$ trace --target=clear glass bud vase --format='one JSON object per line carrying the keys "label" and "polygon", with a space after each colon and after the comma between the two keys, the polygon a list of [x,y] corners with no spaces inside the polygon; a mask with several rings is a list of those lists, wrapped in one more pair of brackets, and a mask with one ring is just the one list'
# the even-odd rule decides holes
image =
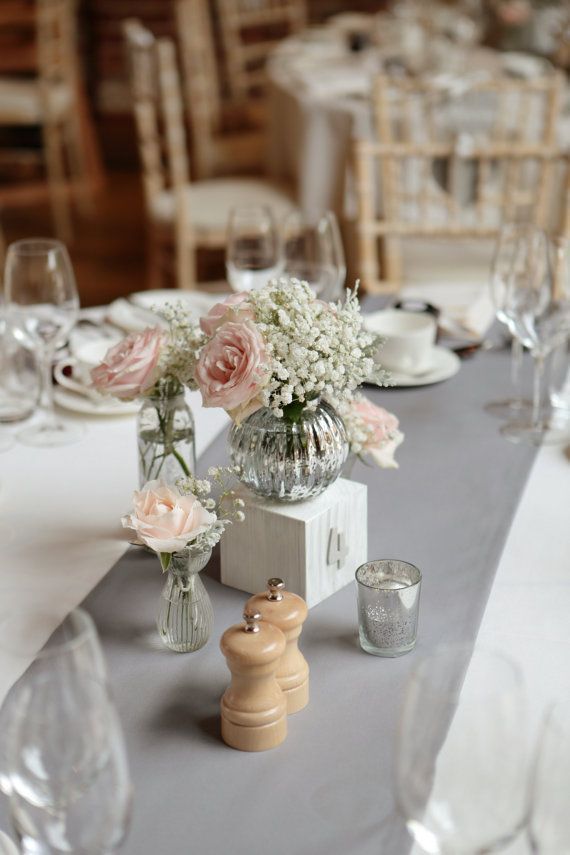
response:
{"label": "clear glass bud vase", "polygon": [[161,640],[171,650],[182,653],[196,651],[203,647],[210,638],[213,622],[213,610],[209,595],[199,575],[200,571],[207,565],[212,553],[211,548],[198,554],[187,549],[172,555],[166,582],[162,591],[157,618],[157,627]]}
{"label": "clear glass bud vase", "polygon": [[315,409],[304,408],[297,421],[292,422],[284,418],[277,418],[269,408],[263,408],[256,411],[239,426],[234,426],[230,435],[230,449],[233,464],[241,467],[241,481],[258,495],[283,502],[301,501],[319,495],[339,477],[348,453],[348,441],[344,423],[332,407],[325,402],[319,402]]}
{"label": "clear glass bud vase", "polygon": [[137,425],[139,466],[139,486],[142,487],[146,482],[161,478],[168,484],[174,486],[178,479],[194,472],[196,467],[195,452],[195,432],[193,415],[185,399],[183,392],[179,386],[174,394],[164,391],[145,399],[139,412]]}

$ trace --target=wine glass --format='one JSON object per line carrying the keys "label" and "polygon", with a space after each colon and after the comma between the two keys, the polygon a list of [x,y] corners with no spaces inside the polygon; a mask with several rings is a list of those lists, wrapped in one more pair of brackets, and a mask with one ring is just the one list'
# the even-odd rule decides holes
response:
{"label": "wine glass", "polygon": [[46,414],[43,423],[22,430],[17,436],[23,443],[35,446],[58,446],[77,441],[84,433],[78,425],[65,424],[57,419],[54,411],[52,378],[51,373],[55,350],[64,344],[78,316],[79,300],[72,266],[65,246],[59,241],[44,239],[28,239],[15,242],[8,247],[5,271],[5,293],[7,316],[16,336],[22,343],[35,349],[42,368],[44,397],[46,402]]}
{"label": "wine glass", "polygon": [[513,332],[532,353],[534,366],[533,401],[531,417],[510,422],[502,427],[501,433],[512,442],[524,441],[534,445],[565,443],[570,437],[570,428],[566,425],[557,426],[543,415],[542,398],[545,360],[551,351],[567,337],[570,330],[570,307],[568,301],[555,294],[551,260],[551,246],[545,233],[535,230],[518,241],[505,299],[507,312],[513,325]]}
{"label": "wine glass", "polygon": [[418,664],[408,680],[399,725],[395,770],[396,802],[410,832],[424,851],[446,855],[476,855],[507,843],[516,836],[524,824],[528,811],[528,785],[525,716],[526,706],[521,676],[516,666],[501,654],[460,644],[438,649]]}
{"label": "wine glass", "polygon": [[8,749],[8,767],[11,785],[9,808],[13,828],[25,855],[40,852],[80,852],[88,855],[115,852],[125,838],[130,816],[131,786],[123,736],[117,714],[105,684],[83,671],[63,672],[54,675],[39,674],[27,679],[19,694],[11,728]]}
{"label": "wine glass", "polygon": [[346,275],[346,264],[338,222],[333,212],[329,211],[317,218],[309,218],[294,210],[285,219],[283,225],[283,234],[285,265],[285,272],[289,275],[308,282],[317,297],[327,302],[341,298]]}
{"label": "wine glass", "polygon": [[539,741],[532,783],[532,800],[529,827],[529,836],[532,852],[542,855],[570,855],[570,813],[568,809],[568,794],[570,790],[570,704],[567,700],[556,703],[546,716]]}
{"label": "wine glass", "polygon": [[266,285],[269,280],[279,276],[283,270],[283,259],[280,235],[271,209],[265,206],[240,206],[232,209],[229,218],[226,251],[226,270],[229,283],[233,290],[239,292],[259,289]]}
{"label": "wine glass", "polygon": [[514,335],[514,323],[508,314],[507,289],[519,240],[531,234],[533,227],[522,223],[509,223],[502,226],[496,245],[491,267],[490,284],[490,293],[496,317],[511,332],[511,381],[515,393],[514,397],[501,401],[492,402],[485,407],[486,411],[503,419],[510,419],[530,409],[530,402],[524,400],[521,393],[522,379],[523,346],[518,336]]}
{"label": "wine glass", "polygon": [[105,683],[105,666],[95,626],[89,615],[77,608],[51,633],[55,615],[49,614],[22,615],[6,614],[0,621],[1,677],[18,678],[5,698],[1,711],[0,732],[2,738],[1,789],[8,795],[13,826],[22,844],[24,853],[46,851],[96,853],[115,851],[126,831],[130,802],[130,786],[121,729]]}
{"label": "wine glass", "polygon": [[107,678],[103,654],[95,625],[89,614],[79,607],[68,614],[63,621],[59,621],[58,616],[48,611],[30,613],[10,611],[0,615],[0,698],[3,702],[0,708],[0,790],[9,795],[11,787],[6,767],[6,752],[20,693],[31,679],[42,676],[55,682],[79,673],[85,673],[102,682]]}

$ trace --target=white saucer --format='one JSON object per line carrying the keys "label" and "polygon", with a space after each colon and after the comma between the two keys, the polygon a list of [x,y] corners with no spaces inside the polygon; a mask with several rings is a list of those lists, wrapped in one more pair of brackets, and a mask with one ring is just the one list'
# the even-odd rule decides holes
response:
{"label": "white saucer", "polygon": [[[390,372],[393,386],[402,387],[423,386],[441,382],[450,378],[458,372],[461,365],[459,357],[452,351],[447,348],[436,345],[433,348],[433,363],[429,371],[423,373],[415,376],[394,371]],[[380,353],[380,364],[381,362],[381,351]]]}
{"label": "white saucer", "polygon": [[54,389],[54,399],[56,404],[63,409],[86,415],[107,417],[110,416],[129,416],[137,413],[140,408],[140,402],[134,401],[124,402],[116,400],[112,398],[105,399],[100,402],[86,396],[72,392],[57,385]]}
{"label": "white saucer", "polygon": [[145,309],[162,308],[167,304],[184,303],[191,310],[195,311],[197,316],[201,316],[207,313],[213,305],[223,301],[230,294],[210,294],[174,289],[159,289],[139,292],[130,295],[130,300],[138,306]]}

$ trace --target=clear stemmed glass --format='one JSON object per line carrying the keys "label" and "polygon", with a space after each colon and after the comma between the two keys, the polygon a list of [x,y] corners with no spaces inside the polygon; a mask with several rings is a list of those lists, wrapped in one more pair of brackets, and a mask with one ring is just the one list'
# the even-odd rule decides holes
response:
{"label": "clear stemmed glass", "polygon": [[[2,789],[8,796],[13,827],[22,845],[23,853],[80,852],[90,855],[115,852],[125,835],[130,812],[131,789],[121,728],[105,682],[105,667],[94,623],[85,612],[76,609],[51,636],[34,659],[32,649],[54,620],[48,614],[33,621],[7,617],[1,622],[2,640],[0,655],[5,656],[8,667],[23,672],[8,694],[2,707]],[[34,637],[29,639],[30,626]],[[34,660],[26,669],[30,657]]]}
{"label": "clear stemmed glass", "polygon": [[279,231],[271,209],[265,206],[240,206],[232,209],[229,218],[226,251],[226,270],[229,283],[233,290],[238,292],[260,289],[272,278],[279,276],[283,270],[283,255]]}
{"label": "clear stemmed glass", "polygon": [[555,293],[551,261],[551,245],[545,233],[536,230],[518,241],[514,261],[505,299],[506,311],[511,319],[514,333],[524,345],[530,349],[534,363],[533,403],[531,417],[510,422],[502,427],[501,432],[508,440],[515,442],[525,441],[535,445],[544,443],[557,444],[567,441],[570,436],[570,429],[565,425],[556,428],[543,413],[542,400],[544,367],[547,356],[562,341],[566,338],[570,330],[570,307],[567,300]]}
{"label": "clear stemmed glass", "polygon": [[55,350],[64,344],[78,316],[79,300],[72,266],[65,246],[58,241],[45,239],[30,239],[15,242],[8,247],[5,271],[5,294],[7,315],[16,335],[20,341],[36,350],[42,368],[46,415],[43,423],[24,429],[17,436],[25,444],[37,446],[64,445],[78,440],[83,432],[79,426],[61,423],[56,417],[54,410],[51,370]]}
{"label": "clear stemmed glass", "polygon": [[567,699],[556,704],[551,708],[546,716],[539,741],[532,781],[531,813],[529,823],[529,839],[533,853],[544,855],[570,855],[570,813],[568,809],[568,794],[570,790],[570,704]]}
{"label": "clear stemmed glass", "polygon": [[399,725],[395,772],[397,804],[410,832],[424,851],[448,855],[472,855],[490,851],[514,838],[523,826],[528,813],[528,759],[525,722],[526,705],[521,675],[513,662],[497,653],[460,644],[439,649],[418,664],[408,680]]}
{"label": "clear stemmed glass", "polygon": [[500,401],[492,402],[485,407],[486,411],[503,419],[510,419],[530,410],[530,402],[523,399],[521,394],[522,378],[523,346],[519,338],[514,333],[514,324],[508,313],[507,290],[519,240],[531,234],[534,227],[527,224],[509,223],[502,226],[497,242],[491,267],[490,284],[490,293],[496,317],[511,332],[511,379],[515,397]]}
{"label": "clear stemmed glass", "polygon": [[283,225],[283,236],[285,263],[285,272],[291,276],[307,281],[317,296],[326,301],[335,300],[341,297],[346,275],[346,263],[337,218],[330,210],[320,217],[312,218],[305,217],[299,212],[292,211],[285,219]]}

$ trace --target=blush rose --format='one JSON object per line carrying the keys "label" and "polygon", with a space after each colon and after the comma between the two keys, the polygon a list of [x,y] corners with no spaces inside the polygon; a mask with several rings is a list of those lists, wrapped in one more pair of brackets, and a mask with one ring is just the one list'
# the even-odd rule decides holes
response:
{"label": "blush rose", "polygon": [[369,454],[377,465],[382,468],[399,468],[394,458],[395,451],[404,439],[404,435],[399,430],[399,421],[395,416],[383,408],[377,406],[363,396],[361,396],[353,402],[353,412],[365,428],[368,436],[363,446],[363,452]]}
{"label": "blush rose", "polygon": [[202,350],[196,367],[195,376],[205,407],[223,407],[238,425],[244,418],[264,405],[260,394],[269,381],[272,372],[270,360],[263,337],[255,325],[250,320],[240,322],[228,322],[219,327],[211,339]]}
{"label": "blush rose", "polygon": [[122,400],[132,400],[150,390],[158,380],[160,356],[165,334],[158,328],[148,328],[139,333],[132,333],[116,345],[108,350],[100,365],[91,371],[92,384],[99,392],[111,395]]}
{"label": "blush rose", "polygon": [[254,320],[254,312],[252,307],[247,303],[248,295],[245,291],[240,293],[230,295],[225,301],[215,304],[210,310],[207,315],[200,318],[200,326],[204,333],[209,337],[213,336],[217,329],[225,323],[231,320],[235,321]]}
{"label": "blush rose", "polygon": [[172,553],[182,550],[204,532],[208,530],[217,519],[216,515],[208,512],[194,495],[182,495],[158,479],[147,483],[140,492],[135,490],[133,500],[133,513],[125,516],[121,520],[123,527],[133,529],[143,543],[157,553]]}

